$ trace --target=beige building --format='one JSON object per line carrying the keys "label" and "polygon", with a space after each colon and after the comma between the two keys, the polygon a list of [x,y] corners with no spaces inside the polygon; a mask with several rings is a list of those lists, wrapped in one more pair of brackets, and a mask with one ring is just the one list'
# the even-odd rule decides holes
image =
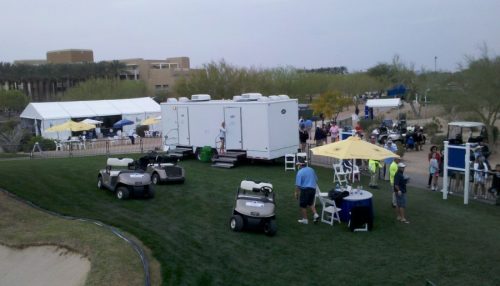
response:
{"label": "beige building", "polygon": [[62,50],[48,51],[46,55],[48,63],[56,64],[77,63],[90,63],[94,62],[93,51],[88,49],[68,49],[66,50]]}
{"label": "beige building", "polygon": [[159,92],[168,92],[178,78],[188,75],[190,68],[190,62],[188,57],[178,57],[174,58],[168,58],[165,60],[146,60],[142,58],[119,60],[127,66],[126,70],[120,75],[120,78],[125,80],[141,80],[145,82],[152,91]]}

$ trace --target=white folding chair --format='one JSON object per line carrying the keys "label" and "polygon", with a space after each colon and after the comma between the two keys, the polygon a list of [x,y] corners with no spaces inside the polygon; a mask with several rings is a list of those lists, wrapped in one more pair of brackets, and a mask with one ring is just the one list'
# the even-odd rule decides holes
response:
{"label": "white folding chair", "polygon": [[340,163],[333,163],[333,170],[334,172],[333,183],[335,183],[337,182],[342,185],[343,184],[347,185],[348,184],[348,180],[347,179],[350,173],[345,171],[343,166],[342,163],[338,162]]}
{"label": "white folding chair", "polygon": [[63,149],[63,144],[60,142],[56,140],[54,140],[55,145],[56,149],[54,150],[59,151],[63,151],[64,147]]}
{"label": "white folding chair", "polygon": [[316,196],[319,200],[322,205],[321,222],[327,223],[333,226],[335,220],[336,221],[341,224],[339,213],[342,209],[337,207],[334,200],[331,200],[327,198],[328,193],[321,193],[318,186],[317,186],[316,191]]}
{"label": "white folding chair", "polygon": [[299,152],[301,153],[297,153],[297,162],[307,162],[308,164],[307,159],[307,153],[303,152]]}
{"label": "white folding chair", "polygon": [[360,171],[359,167],[355,164],[354,165],[350,164],[349,165],[349,166],[344,167],[343,160],[341,160],[341,163],[344,168],[345,172],[349,174],[348,178],[347,179],[352,181],[353,182],[357,179],[359,182],[360,180]]}
{"label": "white folding chair", "polygon": [[286,154],[285,157],[285,171],[290,170],[296,171],[296,155],[294,154]]}

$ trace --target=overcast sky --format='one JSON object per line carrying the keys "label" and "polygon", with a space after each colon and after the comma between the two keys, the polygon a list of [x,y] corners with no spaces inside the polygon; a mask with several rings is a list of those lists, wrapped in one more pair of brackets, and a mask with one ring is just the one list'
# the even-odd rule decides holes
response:
{"label": "overcast sky", "polygon": [[480,46],[486,43],[492,56],[500,53],[500,0],[341,0],[176,0],[0,0],[0,61],[9,62],[19,59],[45,59],[47,51],[73,48],[93,50],[95,61],[131,58],[162,59],[169,57],[190,56],[192,67],[198,67],[213,60],[225,59],[228,63],[243,67],[267,67],[288,66],[312,68],[336,66],[345,66],[350,70],[364,70],[382,62],[390,62],[396,53],[406,62],[414,64],[416,69],[424,68],[433,70],[436,56],[438,70],[456,70],[458,63],[463,63],[465,55],[480,55]]}

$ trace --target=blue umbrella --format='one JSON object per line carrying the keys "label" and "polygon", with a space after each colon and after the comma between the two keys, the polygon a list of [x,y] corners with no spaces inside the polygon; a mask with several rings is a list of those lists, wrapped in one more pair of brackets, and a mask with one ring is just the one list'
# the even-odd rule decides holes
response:
{"label": "blue umbrella", "polygon": [[130,120],[126,119],[123,119],[118,121],[113,124],[113,128],[122,128],[123,126],[130,125],[134,124],[134,122]]}

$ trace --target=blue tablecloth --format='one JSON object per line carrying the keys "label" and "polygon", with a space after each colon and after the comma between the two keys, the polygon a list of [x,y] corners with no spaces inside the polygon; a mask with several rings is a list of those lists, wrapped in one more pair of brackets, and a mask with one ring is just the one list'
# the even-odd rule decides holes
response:
{"label": "blue tablecloth", "polygon": [[348,222],[350,218],[350,212],[352,208],[360,206],[364,206],[369,207],[373,216],[372,194],[370,192],[362,190],[360,194],[354,194],[344,198],[341,205],[340,204],[341,211],[339,212],[341,221]]}

